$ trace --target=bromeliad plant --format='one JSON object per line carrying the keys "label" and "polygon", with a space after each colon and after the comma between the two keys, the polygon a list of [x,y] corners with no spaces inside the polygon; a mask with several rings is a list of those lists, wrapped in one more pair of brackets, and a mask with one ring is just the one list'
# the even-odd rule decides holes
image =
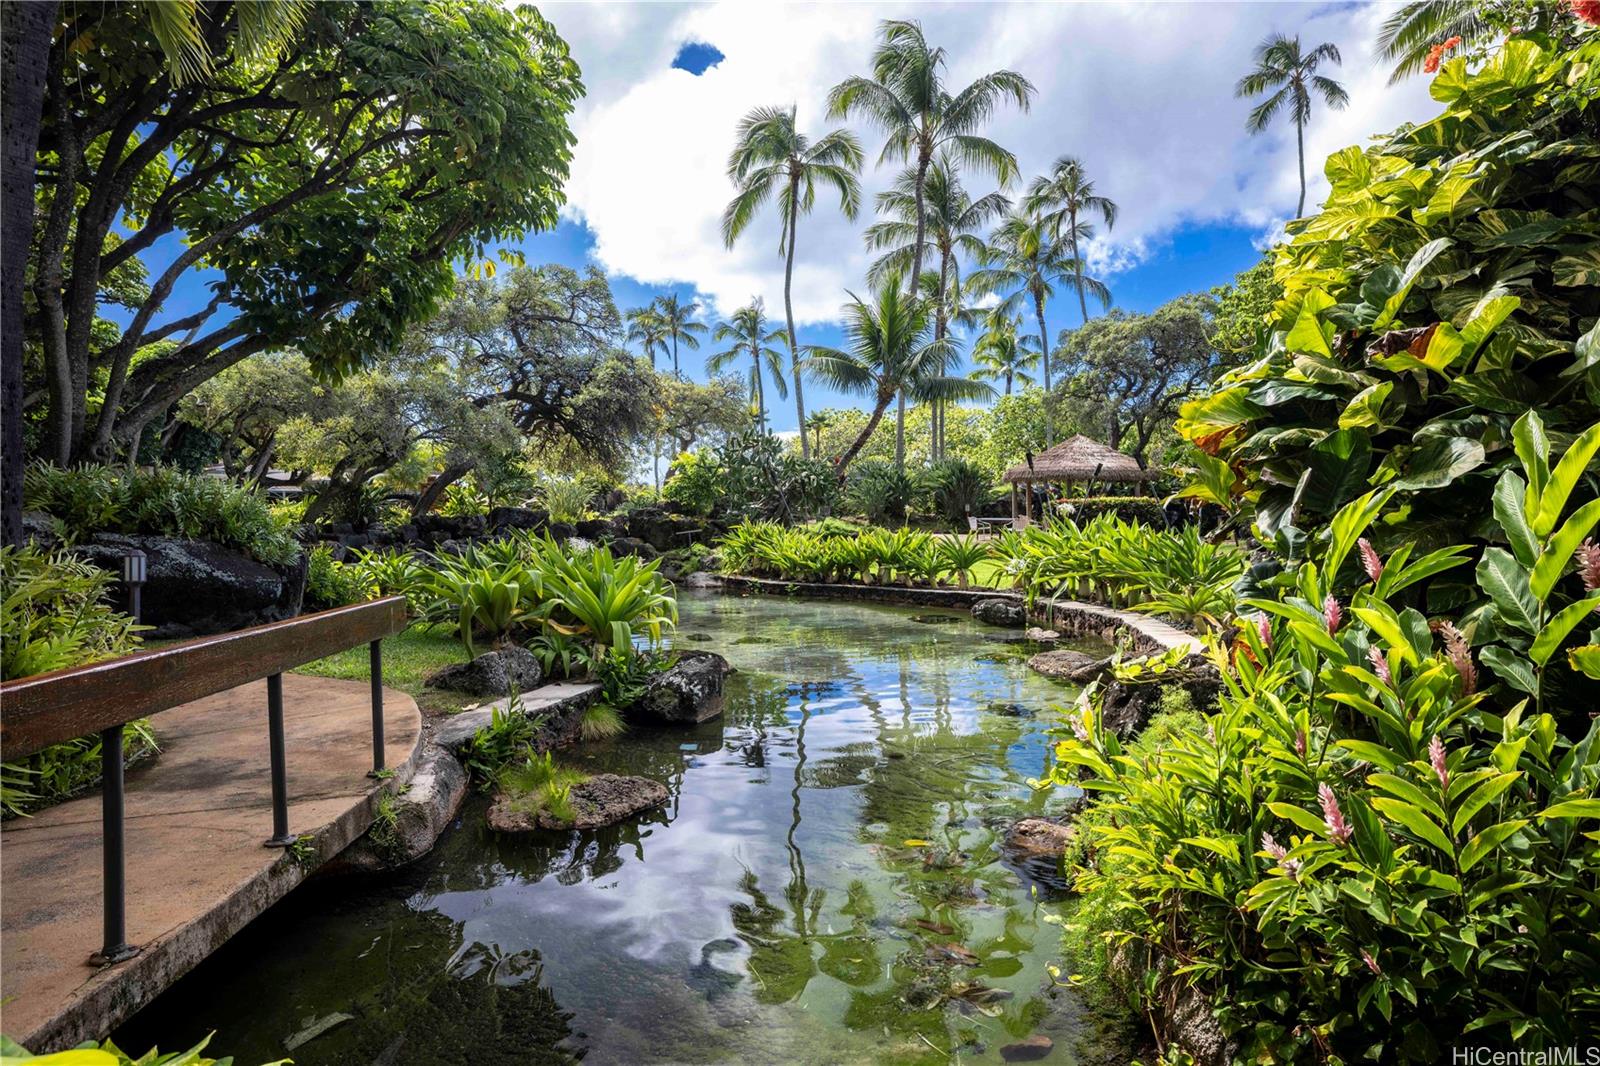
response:
{"label": "bromeliad plant", "polygon": [[[1598,515],[1587,503],[1562,522],[1571,450],[1561,464],[1505,499],[1504,532],[1528,559],[1484,555],[1477,581],[1493,606],[1462,626],[1421,613],[1431,585],[1472,562],[1471,548],[1450,547],[1416,556],[1408,546],[1383,559],[1363,536],[1395,495],[1390,489],[1361,496],[1334,515],[1321,556],[1285,576],[1277,596],[1244,600],[1246,616],[1233,646],[1211,645],[1226,690],[1203,732],[1189,731],[1133,758],[1099,720],[1097,685],[1084,692],[1058,745],[1053,780],[1099,793],[1077,887],[1105,925],[1107,949],[1146,974],[1138,994],[1154,1003],[1181,982],[1207,991],[1243,1062],[1438,1061],[1447,1046],[1465,1041],[1535,1050],[1567,1045],[1600,1028],[1600,720],[1565,735],[1538,692],[1574,628],[1573,615],[1600,607],[1600,591],[1589,590],[1570,607],[1548,611],[1544,594],[1571,583],[1572,539]],[[1479,670],[1500,643],[1473,650],[1493,631],[1528,647],[1528,692]],[[1535,446],[1522,458],[1538,473],[1542,454]],[[1366,578],[1354,589],[1342,576],[1352,569]],[[1504,610],[1526,629],[1499,619]]]}

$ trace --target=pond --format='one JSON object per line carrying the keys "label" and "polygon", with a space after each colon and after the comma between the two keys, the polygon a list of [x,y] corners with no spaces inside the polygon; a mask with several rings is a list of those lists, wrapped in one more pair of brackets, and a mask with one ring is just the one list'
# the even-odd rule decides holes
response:
{"label": "pond", "polygon": [[1015,863],[1000,847],[1014,818],[1051,809],[1066,797],[1033,791],[1026,782],[1047,770],[1052,707],[1071,701],[1072,691],[1028,672],[1019,653],[960,612],[685,593],[675,645],[718,650],[734,663],[724,717],[688,730],[633,729],[616,740],[563,753],[565,761],[589,771],[645,774],[669,785],[669,806],[637,822],[598,832],[499,837],[483,827],[484,799],[475,796],[430,857],[381,880],[306,885],[270,911],[116,1034],[125,1047],[176,1049],[216,1028],[212,1049],[245,1066],[289,1055],[301,1066],[356,1063],[923,1063],[1000,1061],[1001,1046],[1038,1035],[1054,1042],[1045,1062],[1126,1062],[1121,1031],[1053,981],[1046,967],[1059,960],[1061,895],[1050,868]]}

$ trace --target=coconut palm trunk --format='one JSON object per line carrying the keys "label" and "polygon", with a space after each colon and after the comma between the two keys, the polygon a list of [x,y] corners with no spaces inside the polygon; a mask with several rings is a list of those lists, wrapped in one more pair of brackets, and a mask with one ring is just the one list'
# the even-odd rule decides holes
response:
{"label": "coconut palm trunk", "polygon": [[795,254],[799,175],[792,171],[790,184],[789,213],[787,224],[787,249],[784,290],[785,309],[788,340],[800,439],[803,458],[810,458],[810,450],[804,430],[806,418],[803,394],[802,373],[792,307],[792,277]]}
{"label": "coconut palm trunk", "polygon": [[1078,222],[1076,208],[1069,211],[1070,235],[1070,242],[1075,265],[1075,278],[1077,291],[1083,323],[1087,324],[1089,320],[1083,281],[1083,261],[1080,253],[1078,239]]}
{"label": "coconut palm trunk", "polygon": [[913,266],[908,281],[908,293],[915,298],[921,275],[926,229],[926,214],[924,193],[927,171],[931,161],[929,154],[925,151],[919,156],[915,186],[916,235],[913,256]]}
{"label": "coconut palm trunk", "polygon": [[1304,204],[1306,196],[1306,182],[1303,133],[1304,125],[1303,121],[1296,120],[1296,124],[1300,190],[1300,194],[1297,207],[1296,218],[1303,217],[1304,213]]}
{"label": "coconut palm trunk", "polygon": [[764,381],[760,363],[761,355],[759,348],[753,344],[752,348],[753,368],[753,378],[758,409],[758,422],[763,432],[767,432],[768,427],[767,412],[764,397]]}
{"label": "coconut palm trunk", "polygon": [[836,463],[839,479],[843,480],[845,470],[863,448],[876,430],[893,399],[893,394],[885,394],[880,391],[869,421]]}
{"label": "coconut palm trunk", "polygon": [[1044,394],[1045,434],[1045,447],[1049,448],[1053,441],[1053,414],[1051,367],[1051,356],[1045,319],[1044,302],[1042,295],[1035,293],[1035,310],[1041,344],[1041,352]]}

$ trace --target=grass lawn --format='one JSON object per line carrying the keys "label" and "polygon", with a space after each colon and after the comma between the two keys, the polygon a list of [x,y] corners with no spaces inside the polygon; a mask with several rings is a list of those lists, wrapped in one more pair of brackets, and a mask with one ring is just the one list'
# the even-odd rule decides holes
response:
{"label": "grass lawn", "polygon": [[[414,697],[421,707],[430,711],[454,711],[477,701],[458,693],[423,688],[423,680],[445,665],[467,661],[466,650],[458,639],[441,628],[427,629],[414,627],[383,641],[383,668],[385,685],[405,691]],[[366,644],[301,666],[294,672],[332,678],[365,681],[369,680],[369,652]]]}
{"label": "grass lawn", "polygon": [[1004,572],[1004,564],[998,560],[988,559],[980,562],[973,568],[972,575],[974,585],[1010,590],[1014,581]]}

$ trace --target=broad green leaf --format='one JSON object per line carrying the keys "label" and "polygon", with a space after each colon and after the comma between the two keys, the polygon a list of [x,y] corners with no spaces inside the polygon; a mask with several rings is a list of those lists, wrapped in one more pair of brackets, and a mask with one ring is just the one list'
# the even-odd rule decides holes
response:
{"label": "broad green leaf", "polygon": [[1393,390],[1395,383],[1386,381],[1369,386],[1356,395],[1341,414],[1338,423],[1340,429],[1375,426],[1382,424],[1382,410],[1383,404]]}
{"label": "broad green leaf", "polygon": [[1569,665],[1574,669],[1593,679],[1600,680],[1600,644],[1589,644],[1571,649],[1568,654]]}
{"label": "broad green leaf", "polygon": [[1520,306],[1521,300],[1514,295],[1488,295],[1480,300],[1471,317],[1459,334],[1464,347],[1464,355],[1469,358],[1474,355],[1491,334]]}
{"label": "broad green leaf", "polygon": [[1432,260],[1452,245],[1451,239],[1441,237],[1428,242],[1414,253],[1401,277],[1398,289],[1386,301],[1372,328],[1378,330],[1386,328],[1395,318],[1414,284]]}
{"label": "broad green leaf", "polygon": [[1590,244],[1577,251],[1561,256],[1551,266],[1554,284],[1560,286],[1600,287],[1600,245]]}
{"label": "broad green leaf", "polygon": [[1435,437],[1413,450],[1406,460],[1404,475],[1392,483],[1394,488],[1411,490],[1447,487],[1459,477],[1482,465],[1486,459],[1482,442],[1460,437]]}
{"label": "broad green leaf", "polygon": [[1297,319],[1285,338],[1285,346],[1291,352],[1303,352],[1316,354],[1331,359],[1332,353],[1325,328],[1312,309],[1309,300],[1301,308]]}
{"label": "broad green leaf", "polygon": [[1526,518],[1524,506],[1527,490],[1526,482],[1515,472],[1508,469],[1502,473],[1493,494],[1494,513],[1511,546],[1517,560],[1522,565],[1532,567],[1538,555],[1538,543]]}
{"label": "broad green leaf", "polygon": [[1478,583],[1494,604],[1498,618],[1504,623],[1530,634],[1536,633],[1538,626],[1538,604],[1529,587],[1528,571],[1508,552],[1498,547],[1491,547],[1486,549],[1476,569]]}
{"label": "broad green leaf", "polygon": [[1463,873],[1469,870],[1494,849],[1514,835],[1529,823],[1525,818],[1495,824],[1475,835],[1462,849],[1459,858],[1459,866]]}
{"label": "broad green leaf", "polygon": [[1494,671],[1496,675],[1517,690],[1532,695],[1538,692],[1538,682],[1530,663],[1503,645],[1488,645],[1479,652],[1479,659]]}
{"label": "broad green leaf", "polygon": [[1381,638],[1383,645],[1398,651],[1406,662],[1416,666],[1418,658],[1407,635],[1401,627],[1398,616],[1385,604],[1380,603],[1375,607],[1354,607],[1352,613],[1371,628]]}
{"label": "broad green leaf", "polygon": [[1536,535],[1545,536],[1554,528],[1578,479],[1586,472],[1592,459],[1600,448],[1600,422],[1588,428],[1567,450],[1551,473],[1548,482],[1541,491],[1537,511],[1532,515],[1531,524]]}
{"label": "broad green leaf", "polygon": [[1600,817],[1600,798],[1581,798],[1562,801],[1544,809],[1536,816],[1541,819],[1564,818]]}
{"label": "broad green leaf", "polygon": [[1379,773],[1367,776],[1368,783],[1424,811],[1435,818],[1443,819],[1444,813],[1438,800],[1424,792],[1422,788],[1413,782],[1393,774]]}
{"label": "broad green leaf", "polygon": [[1447,855],[1455,855],[1455,849],[1444,832],[1425,812],[1408,802],[1388,797],[1376,797],[1371,800],[1372,806],[1390,820],[1403,826],[1419,838]]}
{"label": "broad green leaf", "polygon": [[1327,513],[1341,506],[1366,484],[1370,463],[1371,450],[1370,439],[1366,431],[1358,429],[1342,429],[1330,435],[1307,453],[1309,477],[1303,493],[1305,504],[1317,513]]}
{"label": "broad green leaf", "polygon": [[1530,409],[1513,424],[1512,435],[1514,450],[1523,466],[1528,483],[1528,494],[1524,508],[1530,519],[1537,513],[1549,471],[1548,459],[1549,447],[1542,420],[1536,412]]}
{"label": "broad green leaf", "polygon": [[1575,628],[1592,614],[1600,605],[1600,593],[1596,593],[1569,605],[1549,620],[1532,643],[1529,654],[1534,663],[1543,667]]}
{"label": "broad green leaf", "polygon": [[[1572,560],[1577,549],[1600,520],[1600,498],[1589,502],[1575,512],[1549,540],[1532,569],[1530,577],[1530,587],[1534,595],[1542,602],[1546,600]],[[1551,484],[1556,483],[1553,475]]]}
{"label": "broad green leaf", "polygon": [[1294,805],[1280,802],[1270,802],[1267,808],[1276,816],[1291,822],[1300,828],[1318,836],[1326,836],[1326,825],[1320,817]]}
{"label": "broad green leaf", "polygon": [[1493,775],[1464,798],[1454,811],[1452,824],[1454,832],[1460,833],[1481,809],[1500,795],[1513,783],[1521,778],[1522,774],[1516,770]]}
{"label": "broad green leaf", "polygon": [[1387,771],[1392,771],[1399,767],[1404,760],[1390,749],[1374,742],[1357,740],[1338,740],[1335,745],[1349,751],[1359,759],[1373,764]]}

